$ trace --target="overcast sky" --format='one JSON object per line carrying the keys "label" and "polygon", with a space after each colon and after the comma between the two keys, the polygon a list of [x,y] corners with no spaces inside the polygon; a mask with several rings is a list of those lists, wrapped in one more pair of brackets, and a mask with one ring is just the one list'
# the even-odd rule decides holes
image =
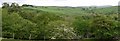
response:
{"label": "overcast sky", "polygon": [[28,4],[40,6],[97,6],[110,5],[114,6],[118,5],[118,3],[120,0],[0,0],[0,7],[1,7],[3,2],[7,2],[10,3],[15,2],[20,4],[20,5],[24,4]]}

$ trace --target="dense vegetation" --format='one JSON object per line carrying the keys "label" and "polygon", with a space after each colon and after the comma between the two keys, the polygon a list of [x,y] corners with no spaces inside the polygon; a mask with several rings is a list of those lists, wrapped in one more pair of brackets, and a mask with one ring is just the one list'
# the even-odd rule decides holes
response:
{"label": "dense vegetation", "polygon": [[86,8],[80,7],[53,7],[35,6],[28,5],[20,6],[16,3],[13,3],[10,5],[6,3],[3,3],[2,12],[2,37],[6,38],[23,39],[83,39],[87,38],[100,39],[119,39],[120,37],[120,24],[119,20],[120,20],[118,17],[119,13],[118,15],[118,7],[116,6],[102,8],[90,7]]}

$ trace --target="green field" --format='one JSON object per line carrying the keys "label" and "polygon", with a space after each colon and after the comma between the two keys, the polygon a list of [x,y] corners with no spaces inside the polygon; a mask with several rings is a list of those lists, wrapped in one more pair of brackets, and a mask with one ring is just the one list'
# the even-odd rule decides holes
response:
{"label": "green field", "polygon": [[[10,6],[3,5],[2,10],[2,37],[5,38],[10,38],[19,39],[20,41],[25,40],[33,39],[33,40],[50,39],[84,39],[88,38],[93,39],[120,39],[120,30],[119,32],[120,28],[120,18],[118,18],[119,14],[118,13],[118,6],[102,7],[103,8],[94,7],[90,6],[92,7],[65,7],[49,6],[36,6],[32,7],[28,6],[16,6],[14,4]],[[7,39],[5,40],[2,41],[11,41],[9,40],[11,39]],[[11,40],[12,41],[17,41],[15,40]]]}

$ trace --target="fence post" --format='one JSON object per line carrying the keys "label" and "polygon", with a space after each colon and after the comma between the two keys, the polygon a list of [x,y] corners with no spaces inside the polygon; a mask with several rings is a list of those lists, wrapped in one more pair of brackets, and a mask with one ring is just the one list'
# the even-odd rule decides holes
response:
{"label": "fence post", "polygon": [[15,35],[13,32],[13,40]]}
{"label": "fence post", "polygon": [[31,40],[31,35],[30,33],[29,40]]}

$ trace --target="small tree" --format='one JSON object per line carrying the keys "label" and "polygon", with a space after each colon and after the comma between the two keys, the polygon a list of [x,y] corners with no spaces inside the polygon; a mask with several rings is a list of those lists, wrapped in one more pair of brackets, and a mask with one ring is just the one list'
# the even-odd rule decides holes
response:
{"label": "small tree", "polygon": [[100,40],[100,38],[104,39],[108,39],[106,38],[111,39],[113,37],[115,37],[113,36],[117,34],[118,33],[115,33],[119,31],[115,28],[118,28],[117,24],[119,24],[114,20],[109,19],[111,18],[104,16],[106,15],[100,15],[99,17],[95,17],[93,20],[92,24],[91,29],[95,29],[93,30],[92,31],[95,36],[95,38],[99,38]]}
{"label": "small tree", "polygon": [[19,4],[15,3],[12,3],[9,9],[9,12],[19,12],[20,11],[20,7]]}
{"label": "small tree", "polygon": [[3,5],[2,8],[8,8],[9,6],[9,4],[5,2],[6,3],[1,4]]}

